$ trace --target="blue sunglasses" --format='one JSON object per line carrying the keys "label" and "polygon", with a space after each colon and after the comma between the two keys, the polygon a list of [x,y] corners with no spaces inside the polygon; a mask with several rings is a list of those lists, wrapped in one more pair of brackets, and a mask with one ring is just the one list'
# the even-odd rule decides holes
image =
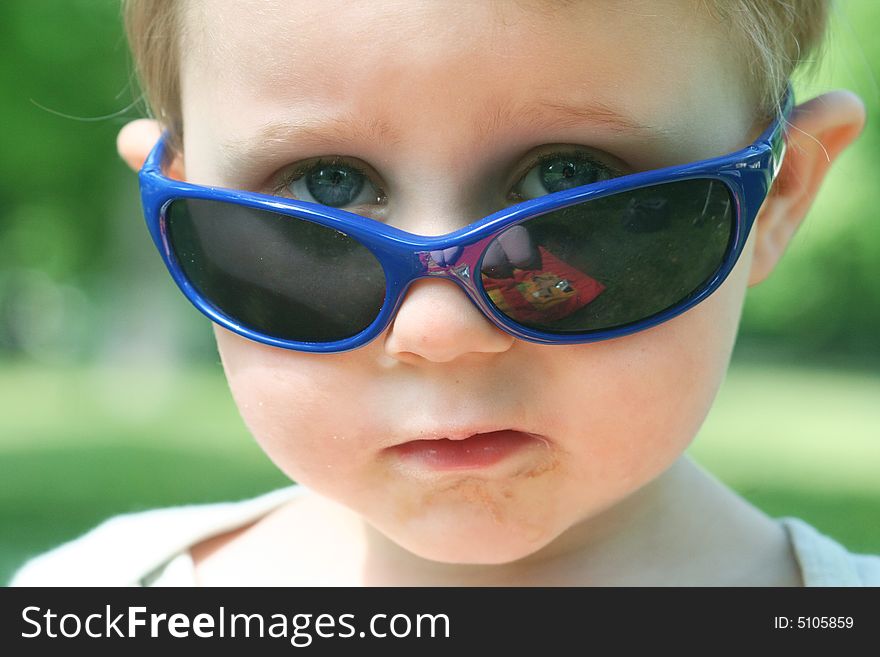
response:
{"label": "blue sunglasses", "polygon": [[628,175],[566,189],[513,205],[443,236],[421,236],[330,206],[250,192],[195,185],[164,177],[165,134],[154,147],[138,176],[148,230],[173,278],[188,299],[211,320],[240,335],[268,345],[309,352],[344,352],[367,344],[387,328],[411,283],[420,277],[445,278],[455,281],[494,325],[520,339],[543,344],[576,344],[618,337],[646,329],[677,316],[711,295],[728,276],[744,247],[753,222],[779,170],[785,151],[783,126],[794,105],[793,90],[787,86],[782,113],[751,146],[720,157]]}

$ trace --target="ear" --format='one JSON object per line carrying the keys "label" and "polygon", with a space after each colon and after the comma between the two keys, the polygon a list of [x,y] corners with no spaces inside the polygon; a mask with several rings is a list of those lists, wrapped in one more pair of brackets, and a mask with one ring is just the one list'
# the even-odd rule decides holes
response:
{"label": "ear", "polygon": [[748,285],[752,286],[764,280],[773,270],[811,206],[831,165],[837,157],[862,131],[866,118],[865,105],[859,97],[847,90],[836,90],[817,97],[795,107],[786,130],[787,150],[779,173],[756,219],[755,232],[755,244]]}
{"label": "ear", "polygon": [[[120,156],[133,171],[139,171],[151,150],[161,136],[162,129],[158,121],[151,119],[137,119],[126,124],[120,131],[117,137],[117,150]],[[180,180],[184,179],[183,158],[177,155],[166,169],[166,175]]]}

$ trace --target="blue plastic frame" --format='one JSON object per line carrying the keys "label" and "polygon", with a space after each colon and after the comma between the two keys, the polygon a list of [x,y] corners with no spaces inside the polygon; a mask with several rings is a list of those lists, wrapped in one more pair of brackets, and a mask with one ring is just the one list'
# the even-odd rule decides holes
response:
{"label": "blue plastic frame", "polygon": [[[142,202],[150,234],[176,284],[193,304],[211,320],[240,335],[267,345],[310,352],[342,352],[365,345],[382,333],[392,320],[411,282],[424,277],[448,278],[456,282],[494,325],[520,339],[543,344],[575,344],[615,338],[653,327],[682,313],[707,298],[722,284],[739,258],[757,214],[781,166],[785,151],[784,127],[795,102],[790,82],[784,97],[782,114],[749,146],[726,155],[686,164],[635,173],[542,196],[500,210],[460,229],[441,236],[419,236],[350,212],[318,204],[239,190],[196,185],[166,177],[161,173],[165,154],[165,134],[158,140],[139,173]],[[696,178],[713,178],[727,184],[735,203],[734,238],[720,267],[704,285],[680,303],[660,313],[620,327],[572,335],[547,333],[517,324],[496,309],[483,289],[478,273],[485,250],[495,237],[515,224],[580,202],[650,185]],[[184,198],[207,199],[263,209],[325,225],[354,237],[374,253],[384,269],[386,280],[385,300],[377,318],[362,332],[346,339],[325,343],[289,341],[266,335],[242,325],[213,306],[186,279],[167,240],[166,211],[172,201]],[[429,254],[446,251],[439,265]],[[456,253],[452,262],[445,262],[451,252]]]}

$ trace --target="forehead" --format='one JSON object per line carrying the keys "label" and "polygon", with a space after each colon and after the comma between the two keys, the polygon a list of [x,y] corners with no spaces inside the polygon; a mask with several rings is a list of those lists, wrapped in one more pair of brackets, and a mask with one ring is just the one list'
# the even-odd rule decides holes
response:
{"label": "forehead", "polygon": [[683,158],[698,143],[707,153],[727,151],[730,140],[748,128],[749,102],[724,33],[695,0],[589,0],[570,2],[449,2],[445,0],[397,0],[354,2],[341,0],[303,1],[194,0],[186,6],[181,77],[186,131],[222,144],[227,136],[255,137],[266,124],[356,116],[374,128],[365,138],[379,132],[402,148],[410,144],[424,148],[428,140],[440,150],[456,150],[502,135],[508,120],[556,104],[591,108],[599,121],[596,132],[624,132],[622,125],[600,119],[624,113],[630,122],[654,128],[669,148],[676,142]]}

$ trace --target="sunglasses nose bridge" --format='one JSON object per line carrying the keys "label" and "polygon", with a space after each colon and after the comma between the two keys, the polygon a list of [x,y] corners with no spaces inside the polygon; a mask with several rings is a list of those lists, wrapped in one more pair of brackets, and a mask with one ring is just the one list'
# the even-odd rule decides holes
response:
{"label": "sunglasses nose bridge", "polygon": [[[496,236],[491,235],[474,243],[433,250],[415,251],[415,267],[410,276],[410,283],[422,278],[449,279],[462,289],[471,302],[494,324],[504,330],[504,326],[493,317],[488,303],[481,293],[479,280],[481,273],[479,268],[483,255]],[[409,287],[408,283],[404,289]]]}
{"label": "sunglasses nose bridge", "polygon": [[464,286],[470,291],[476,290],[473,280],[482,254],[492,238],[490,237],[465,246],[455,246],[446,248],[416,252],[418,263],[414,278],[446,278],[451,279]]}

